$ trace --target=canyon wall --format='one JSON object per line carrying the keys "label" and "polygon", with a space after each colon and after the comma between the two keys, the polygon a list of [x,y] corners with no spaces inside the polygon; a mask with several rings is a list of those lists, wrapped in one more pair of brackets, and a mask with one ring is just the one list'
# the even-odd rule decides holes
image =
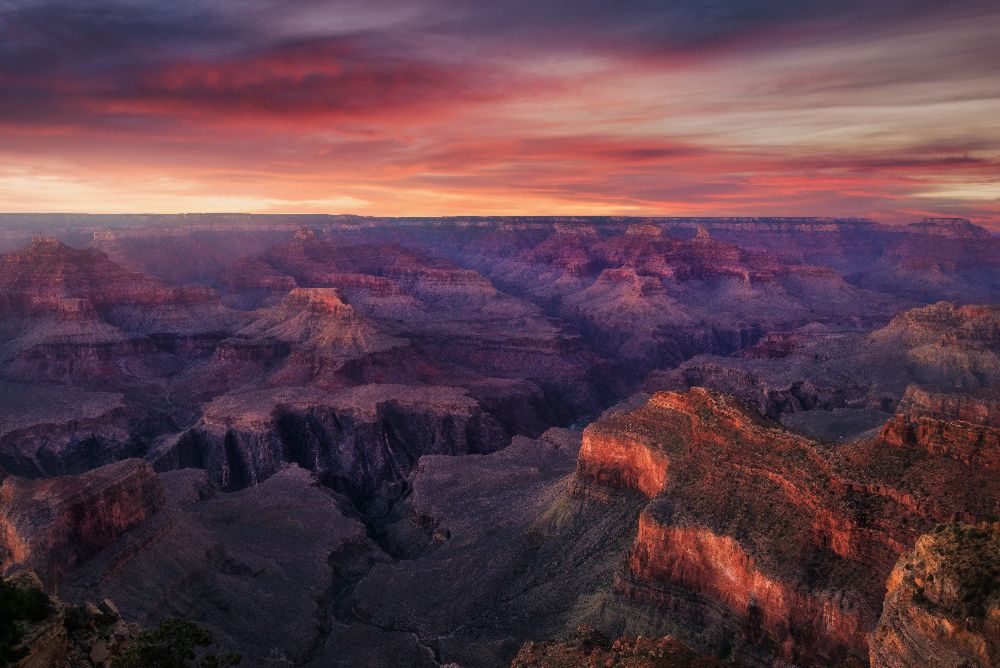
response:
{"label": "canyon wall", "polygon": [[4,571],[13,566],[35,570],[50,584],[111,544],[161,509],[164,504],[164,490],[151,465],[135,459],[115,463],[78,475],[30,481],[9,476],[0,487],[0,564]]}
{"label": "canyon wall", "polygon": [[[834,447],[798,435],[765,418],[738,399],[695,388],[683,393],[659,392],[639,407],[611,411],[585,429],[576,475],[584,492],[613,500],[615,489],[640,493],[652,500],[642,513],[626,570],[615,585],[622,594],[693,618],[720,618],[711,608],[720,603],[740,620],[742,637],[796,663],[858,661],[867,655],[868,638],[880,615],[884,581],[900,553],[915,542],[919,532],[953,516],[972,517],[997,511],[1000,488],[991,471],[997,460],[991,445],[976,457],[957,455],[954,447],[927,448],[926,439],[896,443],[885,435]],[[957,421],[944,421],[944,432],[963,444],[978,427]],[[984,438],[990,445],[997,434],[977,435],[965,446],[975,448]]]}

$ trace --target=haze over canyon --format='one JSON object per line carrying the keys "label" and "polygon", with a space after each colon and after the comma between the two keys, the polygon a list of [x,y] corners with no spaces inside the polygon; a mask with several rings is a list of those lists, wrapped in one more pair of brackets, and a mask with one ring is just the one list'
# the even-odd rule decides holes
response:
{"label": "haze over canyon", "polygon": [[964,219],[926,219],[904,226],[835,218],[507,218],[385,219],[348,216],[5,216],[0,236],[0,560],[12,585],[57,596],[50,616],[24,626],[26,665],[109,665],[168,617],[184,618],[209,631],[219,652],[238,652],[247,666],[703,666],[716,665],[995,666],[1000,660],[1000,394],[1000,238]]}

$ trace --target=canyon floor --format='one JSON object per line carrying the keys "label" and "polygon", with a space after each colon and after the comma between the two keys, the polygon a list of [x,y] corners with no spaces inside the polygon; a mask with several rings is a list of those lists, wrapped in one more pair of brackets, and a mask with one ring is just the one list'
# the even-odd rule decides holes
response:
{"label": "canyon floor", "polygon": [[[380,219],[345,216],[22,216],[0,215],[0,565],[3,574],[59,597],[64,618],[106,598],[128,623],[151,629],[168,617],[188,618],[211,632],[219,650],[240,652],[244,666],[920,666],[1000,666],[1000,238],[962,219],[929,219],[896,228],[863,219],[496,218]],[[115,643],[95,631],[83,649],[42,624],[22,665],[111,665]]]}

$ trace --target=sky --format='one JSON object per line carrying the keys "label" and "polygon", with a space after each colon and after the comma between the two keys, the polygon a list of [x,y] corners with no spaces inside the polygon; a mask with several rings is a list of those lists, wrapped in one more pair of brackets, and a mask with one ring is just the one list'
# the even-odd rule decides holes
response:
{"label": "sky", "polygon": [[23,212],[309,212],[403,215],[593,214],[698,216],[769,215],[864,216],[897,224],[929,215],[962,216],[1000,230],[1000,0],[478,0],[0,0],[0,210]]}

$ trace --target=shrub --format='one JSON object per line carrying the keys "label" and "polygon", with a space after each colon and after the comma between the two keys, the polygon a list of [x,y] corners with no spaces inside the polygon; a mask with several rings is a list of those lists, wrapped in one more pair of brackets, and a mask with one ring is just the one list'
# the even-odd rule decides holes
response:
{"label": "shrub", "polygon": [[190,620],[171,618],[164,621],[155,629],[142,632],[123,654],[114,660],[112,668],[224,668],[238,665],[241,659],[239,655],[230,653],[222,656],[211,653],[198,655],[197,648],[209,647],[213,641],[211,633]]}
{"label": "shrub", "polygon": [[23,638],[24,624],[44,620],[50,613],[50,602],[46,594],[39,589],[18,587],[0,578],[0,666],[14,665],[18,660],[27,654],[27,649],[20,646]]}

